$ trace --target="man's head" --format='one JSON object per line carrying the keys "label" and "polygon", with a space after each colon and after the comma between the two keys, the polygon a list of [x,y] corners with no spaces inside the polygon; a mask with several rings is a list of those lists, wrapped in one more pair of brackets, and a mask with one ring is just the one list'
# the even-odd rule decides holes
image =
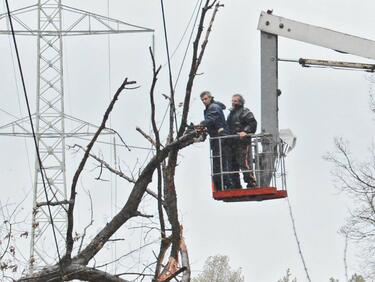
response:
{"label": "man's head", "polygon": [[232,108],[237,108],[241,106],[244,106],[245,100],[241,94],[234,94],[232,97]]}
{"label": "man's head", "polygon": [[200,94],[200,96],[201,100],[205,106],[207,106],[211,103],[213,98],[210,92],[209,91],[205,91]]}

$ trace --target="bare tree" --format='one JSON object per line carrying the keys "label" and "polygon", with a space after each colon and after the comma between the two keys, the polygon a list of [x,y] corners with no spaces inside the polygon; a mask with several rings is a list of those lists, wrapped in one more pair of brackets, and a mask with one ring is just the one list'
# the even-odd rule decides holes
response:
{"label": "bare tree", "polygon": [[213,281],[218,282],[241,282],[245,281],[240,268],[236,270],[232,270],[229,264],[229,260],[228,256],[220,255],[217,255],[207,258],[203,270],[197,277],[192,280],[194,282],[209,282]]}
{"label": "bare tree", "polygon": [[13,276],[24,266],[22,261],[22,254],[18,245],[27,243],[27,239],[29,234],[26,230],[21,228],[20,225],[24,226],[26,219],[20,212],[20,208],[23,204],[26,198],[26,196],[23,200],[17,203],[5,202],[0,201],[0,274],[1,281],[14,281]]}
{"label": "bare tree", "polygon": [[[154,262],[144,264],[144,271],[135,274],[141,279],[148,277],[157,282],[169,281],[178,277],[183,281],[190,281],[190,269],[187,248],[183,239],[183,230],[178,216],[175,174],[180,150],[194,143],[199,134],[194,127],[188,127],[189,107],[195,78],[205,52],[212,27],[216,14],[221,6],[216,0],[205,0],[200,15],[198,27],[193,45],[193,52],[189,75],[186,85],[181,119],[177,125],[174,91],[172,86],[169,101],[170,112],[168,137],[166,143],[162,144],[159,130],[156,124],[155,88],[161,66],[157,67],[152,53],[150,49],[153,66],[153,78],[150,90],[149,101],[151,109],[151,121],[153,134],[149,135],[141,130],[137,129],[154,147],[154,154],[151,158],[140,170],[137,176],[124,173],[119,167],[113,167],[99,155],[93,152],[94,146],[102,131],[106,129],[107,121],[117,101],[123,93],[137,88],[135,81],[131,81],[126,78],[118,89],[104,114],[101,124],[96,133],[86,147],[76,145],[71,147],[83,152],[83,156],[73,177],[70,189],[70,199],[64,203],[47,202],[43,205],[62,205],[66,206],[68,221],[66,240],[66,251],[62,258],[57,260],[57,264],[45,268],[38,272],[21,277],[18,281],[67,281],[75,279],[89,281],[129,281],[123,278],[132,273],[110,273],[102,269],[108,264],[96,265],[95,260],[97,255],[113,238],[114,234],[129,221],[136,218],[145,218],[151,220],[152,216],[144,213],[140,210],[140,205],[146,194],[151,195],[156,201],[159,221],[157,225],[147,226],[152,230],[159,230],[160,253],[154,255]],[[76,196],[78,185],[89,158],[97,162],[100,173],[97,179],[101,178],[104,169],[132,184],[132,188],[127,200],[118,213],[92,238],[86,236],[87,229],[93,222],[92,215],[90,223],[86,227],[81,235],[75,232],[75,209],[78,204]],[[157,178],[157,192],[152,191],[149,186],[156,172]],[[84,239],[89,240],[86,245]],[[211,14],[210,20],[206,18]]]}
{"label": "bare tree", "polygon": [[350,278],[349,282],[366,282],[366,280],[360,275],[355,274]]}
{"label": "bare tree", "polygon": [[349,149],[348,143],[342,139],[335,139],[335,146],[337,151],[326,156],[326,159],[334,164],[335,168],[333,173],[338,183],[339,189],[350,197],[353,201],[354,205],[346,224],[341,231],[347,238],[353,240],[359,244],[363,251],[363,256],[369,276],[375,277],[375,200],[375,148],[370,148],[368,160],[359,162],[352,155]]}
{"label": "bare tree", "polygon": [[282,278],[277,281],[279,282],[297,282],[297,279],[296,278],[292,278],[292,275],[290,269],[288,268],[286,272],[286,275],[282,277]]}

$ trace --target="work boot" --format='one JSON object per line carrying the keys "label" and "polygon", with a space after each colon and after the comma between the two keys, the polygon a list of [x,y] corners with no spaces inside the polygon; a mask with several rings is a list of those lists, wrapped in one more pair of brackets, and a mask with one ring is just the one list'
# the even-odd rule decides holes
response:
{"label": "work boot", "polygon": [[233,184],[227,189],[242,189],[242,188],[241,184]]}
{"label": "work boot", "polygon": [[236,189],[239,187],[235,187],[237,186],[233,183],[234,182],[228,181],[225,183],[225,188],[226,190],[231,189]]}
{"label": "work boot", "polygon": [[246,187],[249,188],[254,188],[258,185],[257,184],[255,180],[250,180],[252,181],[248,182]]}

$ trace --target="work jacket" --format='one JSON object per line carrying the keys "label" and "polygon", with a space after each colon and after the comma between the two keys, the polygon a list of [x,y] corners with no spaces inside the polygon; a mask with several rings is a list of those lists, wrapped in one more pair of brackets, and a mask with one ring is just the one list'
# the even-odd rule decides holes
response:
{"label": "work jacket", "polygon": [[253,133],[255,133],[257,128],[257,122],[253,114],[248,108],[242,106],[238,106],[240,107],[230,109],[230,113],[228,116],[227,120],[227,124],[230,136],[236,134],[240,132]]}
{"label": "work jacket", "polygon": [[204,121],[201,122],[201,125],[205,126],[210,137],[215,137],[220,135],[224,135],[228,133],[228,131],[223,110],[226,108],[224,104],[220,102],[214,101],[212,101],[206,108],[204,111]]}

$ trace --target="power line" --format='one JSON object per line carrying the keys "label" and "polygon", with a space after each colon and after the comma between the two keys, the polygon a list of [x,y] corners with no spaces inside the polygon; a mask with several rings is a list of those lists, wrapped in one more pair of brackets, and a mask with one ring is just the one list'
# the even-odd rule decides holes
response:
{"label": "power line", "polygon": [[[180,66],[176,81],[175,80],[174,88],[174,92],[175,90],[180,77],[182,70],[187,54],[187,53],[189,49],[192,37],[192,35],[193,35],[197,20],[199,15],[199,11],[201,7],[203,0],[200,0],[200,2],[197,14],[196,15],[192,29],[190,35],[187,46],[186,47],[183,59]],[[198,1],[197,2],[198,4]]]}
{"label": "power line", "polygon": [[[197,2],[190,17],[187,25],[179,42],[177,46],[173,52],[171,56],[171,60],[180,46],[182,42],[191,23],[191,21],[194,15],[198,5],[199,1],[200,1],[198,12],[194,21],[193,27],[189,39],[187,46],[185,50],[184,57],[182,63],[181,63],[177,79],[173,88],[173,91],[175,91],[177,83],[179,79],[183,65],[184,64],[187,53],[191,40],[199,13],[200,8],[203,1],[204,0],[197,0]],[[158,129],[160,131],[164,123],[170,104],[169,103],[163,115],[163,117]],[[176,121],[176,127],[177,125],[177,119]]]}
{"label": "power line", "polygon": [[[14,29],[11,15],[8,0],[5,0],[7,11],[8,16],[13,40],[18,66],[21,78],[22,85],[25,99],[31,128],[32,130],[33,138],[37,156],[39,166],[41,174],[42,181],[44,189],[44,193],[48,204],[49,200],[46,185],[45,172],[42,163],[41,159],[37,140],[32,119],[32,116],[26,88],[25,83],[19,52]],[[54,224],[50,205],[47,205],[49,216],[51,222],[54,240],[59,260],[60,262],[61,258],[58,245],[55,228]],[[61,273],[62,273],[62,269],[59,263]]]}
{"label": "power line", "polygon": [[[179,42],[173,51],[171,55],[171,61],[174,57],[174,56],[179,48],[184,39],[189,27],[194,16],[196,10],[198,6],[198,4],[200,0],[197,0],[197,1],[190,17],[187,24],[185,29],[181,37]],[[162,66],[164,67],[167,63],[166,63]],[[201,1],[202,3],[202,0]]]}
{"label": "power line", "polygon": [[[144,150],[154,150],[147,147],[138,146],[128,145],[120,144],[116,144],[116,146],[124,147],[133,149]],[[112,142],[104,141],[97,140],[96,143],[98,143],[108,145],[113,145],[113,143]],[[86,141],[90,141],[92,140],[84,137],[75,137],[75,138]]]}
{"label": "power line", "polygon": [[[8,36],[9,41],[8,39],[9,44],[11,57],[14,80],[16,88],[19,111],[20,116],[22,116],[22,111],[20,97],[20,92],[17,80],[16,67],[14,61],[14,56],[11,44],[11,40]],[[24,138],[24,144],[27,158],[27,162],[29,170],[30,183],[32,183],[32,171],[30,161],[30,156],[28,146],[26,140],[26,138]],[[9,30],[9,23],[7,20],[7,27]]]}
{"label": "power line", "polygon": [[304,269],[306,276],[308,281],[311,282],[311,281],[304,257],[302,251],[299,239],[297,234],[295,221],[294,216],[292,210],[291,203],[290,205],[289,197],[287,197],[287,201],[289,209],[289,213],[290,217],[292,223],[293,231],[296,241],[299,253]]}
{"label": "power line", "polygon": [[169,48],[167,33],[166,20],[166,18],[164,8],[163,0],[160,0],[161,4],[162,15],[163,21],[164,35],[165,39],[167,56],[169,73],[169,80],[171,95],[170,100],[171,98],[171,109],[169,110],[173,111],[174,118],[175,120],[176,132],[178,131],[177,124],[177,117],[176,113],[174,95],[174,91],[172,79],[172,75],[170,59]]}
{"label": "power line", "polygon": [[0,107],[0,111],[14,118],[18,119],[18,117],[1,108]]}

